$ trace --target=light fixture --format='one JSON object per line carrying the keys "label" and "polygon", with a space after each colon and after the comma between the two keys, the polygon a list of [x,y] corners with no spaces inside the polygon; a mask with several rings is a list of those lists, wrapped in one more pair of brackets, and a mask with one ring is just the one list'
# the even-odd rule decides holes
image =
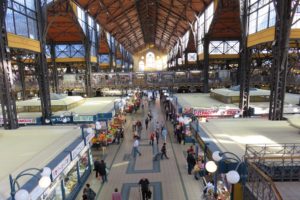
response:
{"label": "light fixture", "polygon": [[232,184],[235,184],[239,182],[240,178],[240,176],[238,172],[234,170],[229,171],[226,175],[227,181]]}
{"label": "light fixture", "polygon": [[220,157],[220,152],[219,151],[215,151],[212,155],[213,160],[217,162],[221,161],[222,159],[221,155]]}
{"label": "light fixture", "polygon": [[63,123],[67,123],[67,118],[65,116],[62,121]]}
{"label": "light fixture", "polygon": [[23,189],[21,189],[17,191],[15,195],[15,200],[30,200],[30,196],[27,190]]}
{"label": "light fixture", "polygon": [[205,166],[206,170],[211,173],[213,173],[217,171],[217,166],[214,161],[208,161]]}
{"label": "light fixture", "polygon": [[63,118],[64,116],[64,114],[62,114],[61,113],[60,118]]}
{"label": "light fixture", "polygon": [[50,122],[50,120],[46,118],[45,121],[46,124],[49,124]]}

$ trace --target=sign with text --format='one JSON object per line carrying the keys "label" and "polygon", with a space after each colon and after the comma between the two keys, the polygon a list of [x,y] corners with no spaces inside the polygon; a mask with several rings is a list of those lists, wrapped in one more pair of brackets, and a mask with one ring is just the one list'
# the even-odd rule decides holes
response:
{"label": "sign with text", "polygon": [[[18,124],[36,124],[37,123],[36,118],[18,118]],[[0,118],[0,124],[3,124],[3,118]]]}
{"label": "sign with text", "polygon": [[75,157],[76,158],[77,155],[83,150],[85,146],[84,141],[83,141],[79,143],[74,150],[71,151],[72,161]]}
{"label": "sign with text", "polygon": [[94,116],[90,115],[80,115],[78,116],[73,116],[73,122],[93,122],[94,120]]}
{"label": "sign with text", "polygon": [[57,123],[72,123],[73,121],[72,116],[66,116],[62,117],[58,116],[55,116],[51,117],[52,124],[53,122],[54,124]]}
{"label": "sign with text", "polygon": [[223,108],[194,108],[193,111],[194,116],[201,117],[218,116],[233,116],[239,113],[241,111],[237,108],[227,108],[229,109]]}
{"label": "sign with text", "polygon": [[71,161],[71,155],[69,154],[52,170],[52,177],[54,181],[63,171],[70,163]]}

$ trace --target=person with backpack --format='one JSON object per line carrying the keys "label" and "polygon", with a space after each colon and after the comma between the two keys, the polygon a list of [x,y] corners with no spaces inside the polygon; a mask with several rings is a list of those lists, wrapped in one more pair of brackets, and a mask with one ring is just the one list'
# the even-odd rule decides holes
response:
{"label": "person with backpack", "polygon": [[95,200],[96,196],[96,193],[90,188],[90,184],[86,184],[86,186],[83,191],[83,199],[90,200]]}

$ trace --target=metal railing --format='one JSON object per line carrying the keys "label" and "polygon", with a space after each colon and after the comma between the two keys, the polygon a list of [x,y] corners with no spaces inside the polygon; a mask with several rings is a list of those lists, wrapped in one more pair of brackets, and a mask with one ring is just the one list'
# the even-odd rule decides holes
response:
{"label": "metal railing", "polygon": [[[247,182],[245,186],[255,197],[258,200],[283,200],[283,199],[277,188],[275,184],[269,176],[268,176],[262,171],[253,163],[252,162],[248,162],[248,173]],[[248,200],[247,196],[246,195],[243,199]]]}

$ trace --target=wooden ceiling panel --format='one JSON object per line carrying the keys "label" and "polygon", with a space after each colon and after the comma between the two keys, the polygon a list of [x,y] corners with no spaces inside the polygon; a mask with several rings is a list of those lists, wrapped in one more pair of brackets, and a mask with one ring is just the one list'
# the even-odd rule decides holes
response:
{"label": "wooden ceiling panel", "polygon": [[125,48],[133,53],[137,52],[140,49],[148,44],[154,44],[159,49],[165,51],[171,48],[174,44],[176,40],[173,37],[177,38],[182,36],[190,28],[188,23],[192,23],[195,19],[195,16],[202,12],[205,8],[212,0],[142,0],[74,0],[79,6],[88,11],[89,14],[96,18],[100,25],[107,31],[114,35]]}
{"label": "wooden ceiling panel", "polygon": [[47,32],[47,38],[46,38],[48,43],[80,43],[83,41],[84,35],[83,31],[78,22],[76,16],[72,7],[69,1],[58,0],[48,6],[47,11],[47,23],[49,26]]}

